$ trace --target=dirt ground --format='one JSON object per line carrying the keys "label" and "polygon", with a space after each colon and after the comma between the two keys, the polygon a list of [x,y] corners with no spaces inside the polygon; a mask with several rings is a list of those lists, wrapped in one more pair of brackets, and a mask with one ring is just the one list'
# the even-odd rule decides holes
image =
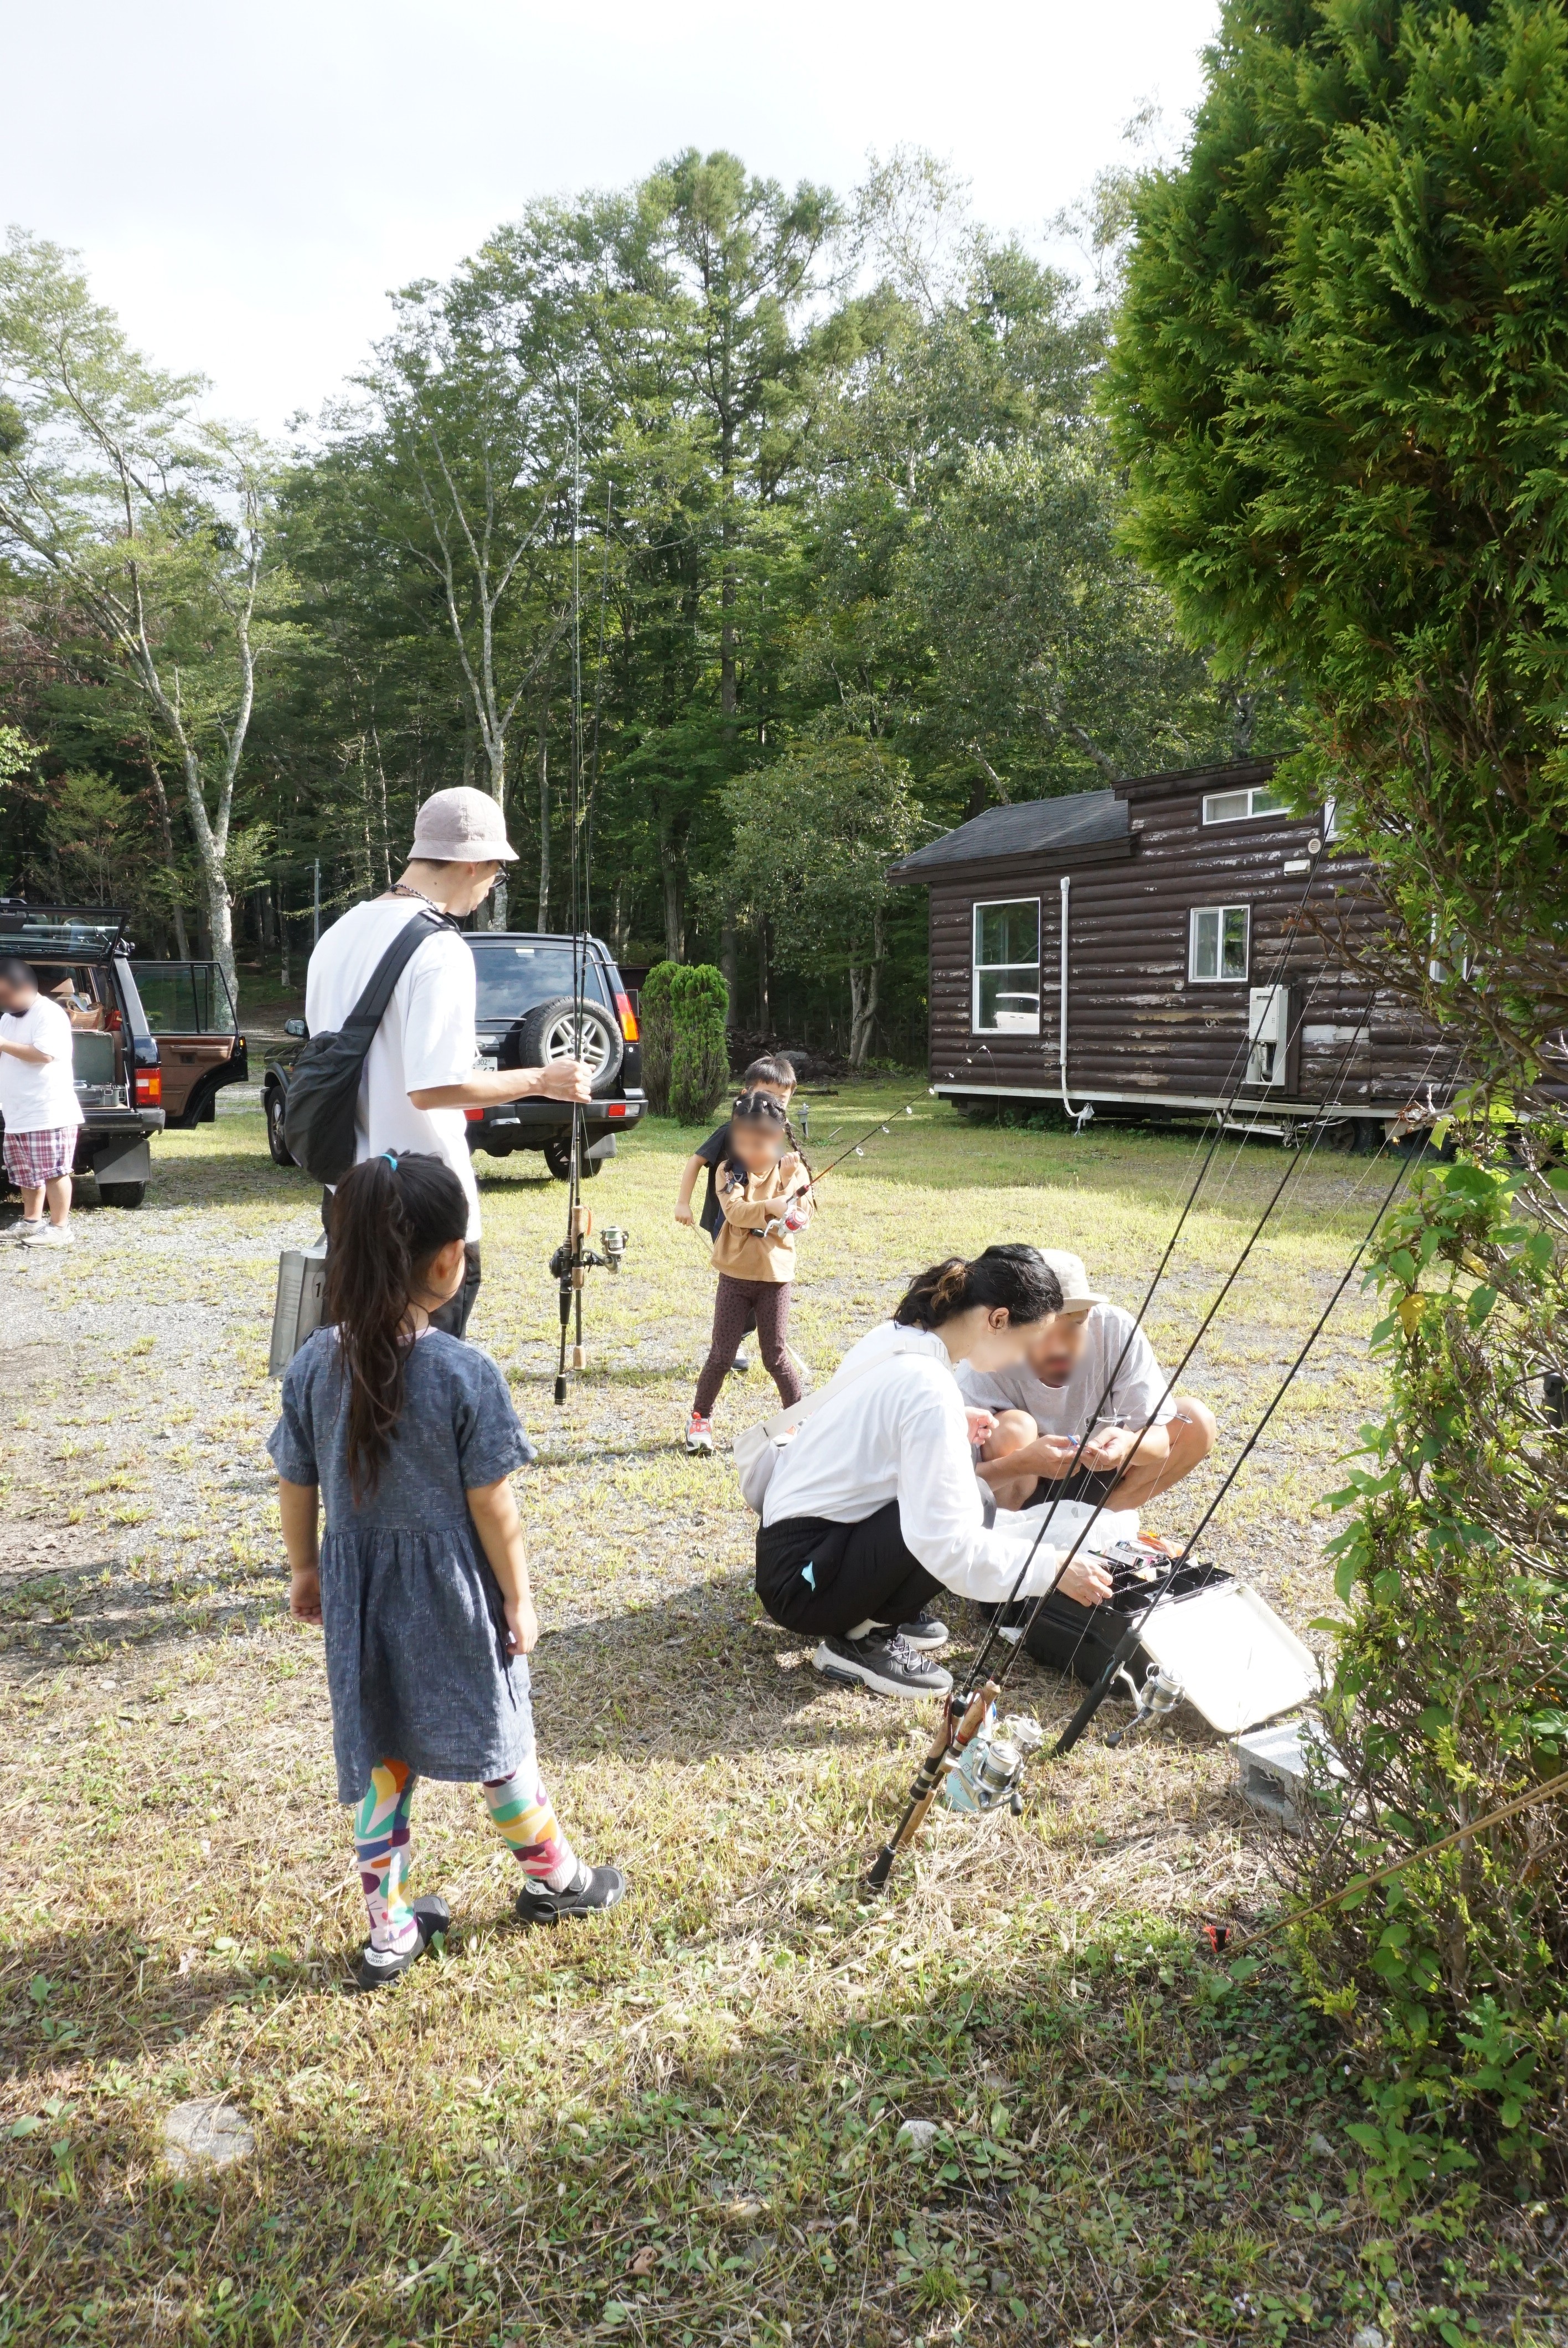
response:
{"label": "dirt ground", "polygon": [[[704,1250],[669,1213],[689,1135],[663,1124],[633,1138],[589,1196],[632,1233],[626,1271],[590,1292],[590,1367],[559,1412],[549,1398],[563,1193],[534,1158],[481,1160],[487,1276],[472,1334],[505,1368],[540,1459],[519,1483],[544,1636],[533,1662],[540,1755],[579,1848],[628,1868],[629,1900],[589,1933],[524,1936],[509,1924],[508,1861],[468,1788],[422,1789],[415,1890],[444,1889],[458,1920],[446,1953],[377,2001],[344,1995],[364,1919],[333,1776],[318,1637],[289,1621],[265,1437],[276,1408],[265,1363],[278,1249],[313,1234],[318,1207],[302,1176],[270,1165],[255,1097],[226,1094],[214,1127],[164,1138],[138,1213],[82,1209],[69,1255],[0,1247],[0,1368],[6,1397],[0,1600],[7,1734],[0,1758],[0,2145],[17,2225],[0,2291],[0,2342],[69,2340],[856,2342],[1295,2336],[1395,2320],[1399,2294],[1531,2338],[1507,2241],[1470,2301],[1424,2234],[1375,2260],[1343,2133],[1355,2085],[1277,1977],[1233,1985],[1194,1954],[1198,1919],[1255,1913],[1269,1901],[1269,1833],[1240,1799],[1233,1753],[1189,1713],[1124,1750],[1089,1738],[1063,1766],[1038,1766],[1022,1819],[941,1818],[881,1904],[860,1883],[930,1729],[923,1713],[828,1687],[751,1597],[751,1527],[724,1458],[687,1460],[678,1445],[712,1302]],[[1192,1169],[1191,1140],[1097,1129],[1082,1138],[969,1128],[920,1088],[819,1097],[814,1135],[915,1107],[847,1167],[803,1249],[794,1342],[821,1377],[926,1260],[1005,1236],[1076,1247],[1118,1300],[1135,1304]],[[1378,1394],[1354,1286],[1215,1522],[1211,1549],[1321,1646],[1327,1492]],[[1186,1380],[1221,1416],[1217,1460],[1150,1521],[1185,1532],[1332,1289],[1389,1169],[1323,1157],[1298,1175]],[[1148,1325],[1172,1363],[1287,1162],[1259,1144],[1225,1152]],[[161,2131],[173,2105],[220,2096],[254,2131],[251,2155],[226,2172],[170,2173]],[[1060,1723],[1073,1695],[1023,1659],[1008,1701]],[[720,1399],[721,1438],[773,1406],[755,1371]],[[928,2154],[897,2132],[921,2116],[941,2130]]]}

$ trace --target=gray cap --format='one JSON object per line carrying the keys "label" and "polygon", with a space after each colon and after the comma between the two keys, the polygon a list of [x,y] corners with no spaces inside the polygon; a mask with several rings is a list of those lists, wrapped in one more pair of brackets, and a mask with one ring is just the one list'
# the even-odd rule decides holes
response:
{"label": "gray cap", "polygon": [[1056,1275],[1061,1290],[1064,1313],[1084,1313],[1107,1303],[1107,1297],[1090,1289],[1085,1265],[1080,1257],[1069,1251],[1050,1248],[1040,1251],[1044,1260]]}
{"label": "gray cap", "polygon": [[507,840],[504,817],[498,803],[487,793],[472,787],[453,787],[435,793],[418,808],[411,853],[413,860],[477,863],[518,860],[517,854]]}

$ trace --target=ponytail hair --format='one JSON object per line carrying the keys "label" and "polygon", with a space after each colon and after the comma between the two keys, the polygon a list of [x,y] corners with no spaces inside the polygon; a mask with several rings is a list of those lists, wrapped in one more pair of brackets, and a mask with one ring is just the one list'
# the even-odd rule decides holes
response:
{"label": "ponytail hair", "polygon": [[378,1154],[356,1165],[337,1187],[333,1201],[326,1272],[325,1318],[335,1326],[349,1389],[346,1450],[351,1488],[356,1503],[374,1493],[404,1404],[407,1353],[415,1334],[409,1319],[411,1298],[421,1271],[442,1247],[466,1237],[469,1207],[461,1184],[449,1165],[431,1153]]}
{"label": "ponytail hair", "polygon": [[1014,1326],[1039,1323],[1062,1308],[1062,1295],[1058,1277],[1039,1251],[1027,1245],[1009,1243],[989,1247],[976,1260],[951,1258],[928,1268],[915,1279],[892,1317],[897,1325],[932,1330],[973,1307],[1007,1311]]}

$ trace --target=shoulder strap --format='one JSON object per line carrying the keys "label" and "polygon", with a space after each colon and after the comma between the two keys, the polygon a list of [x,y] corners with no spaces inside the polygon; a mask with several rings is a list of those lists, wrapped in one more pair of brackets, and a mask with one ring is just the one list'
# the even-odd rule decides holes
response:
{"label": "shoulder strap", "polygon": [[360,1027],[373,1032],[378,1027],[400,976],[415,952],[430,937],[444,930],[456,931],[456,924],[447,916],[420,911],[412,916],[387,947],[361,995],[343,1025],[343,1032]]}
{"label": "shoulder strap", "polygon": [[842,1370],[813,1395],[780,1412],[764,1424],[762,1431],[769,1441],[776,1441],[786,1433],[794,1430],[827,1402],[866,1374],[884,1365],[888,1361],[918,1354],[923,1350],[915,1344],[896,1344],[888,1353],[858,1365],[845,1375]]}

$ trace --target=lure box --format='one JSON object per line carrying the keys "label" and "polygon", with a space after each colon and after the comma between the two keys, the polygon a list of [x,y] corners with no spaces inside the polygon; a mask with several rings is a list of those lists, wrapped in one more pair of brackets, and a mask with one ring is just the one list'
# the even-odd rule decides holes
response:
{"label": "lure box", "polygon": [[1053,1597],[1041,1610],[1027,1642],[1032,1656],[1091,1685],[1100,1676],[1130,1622],[1153,1601],[1127,1671],[1137,1685],[1153,1664],[1179,1684],[1184,1696],[1218,1733],[1233,1738],[1307,1702],[1321,1686],[1317,1660],[1264,1599],[1224,1570],[1190,1562],[1179,1565],[1141,1543],[1125,1543],[1104,1555],[1113,1581],[1113,1597],[1097,1609]]}
{"label": "lure box", "polygon": [[282,1377],[297,1350],[322,1323],[323,1315],[327,1241],[324,1234],[308,1249],[288,1249],[282,1251],[269,1361],[270,1375]]}
{"label": "lure box", "polygon": [[[1086,1607],[1056,1592],[1042,1603],[1027,1635],[1026,1646],[1034,1660],[1054,1669],[1068,1672],[1087,1686],[1097,1682],[1132,1618],[1142,1612],[1153,1598],[1171,1598],[1234,1581],[1230,1574],[1190,1561],[1178,1567],[1165,1553],[1141,1540],[1118,1541],[1098,1559],[1112,1575],[1112,1599],[1098,1607]],[[1130,1676],[1140,1685],[1153,1658],[1140,1645],[1127,1664]]]}

